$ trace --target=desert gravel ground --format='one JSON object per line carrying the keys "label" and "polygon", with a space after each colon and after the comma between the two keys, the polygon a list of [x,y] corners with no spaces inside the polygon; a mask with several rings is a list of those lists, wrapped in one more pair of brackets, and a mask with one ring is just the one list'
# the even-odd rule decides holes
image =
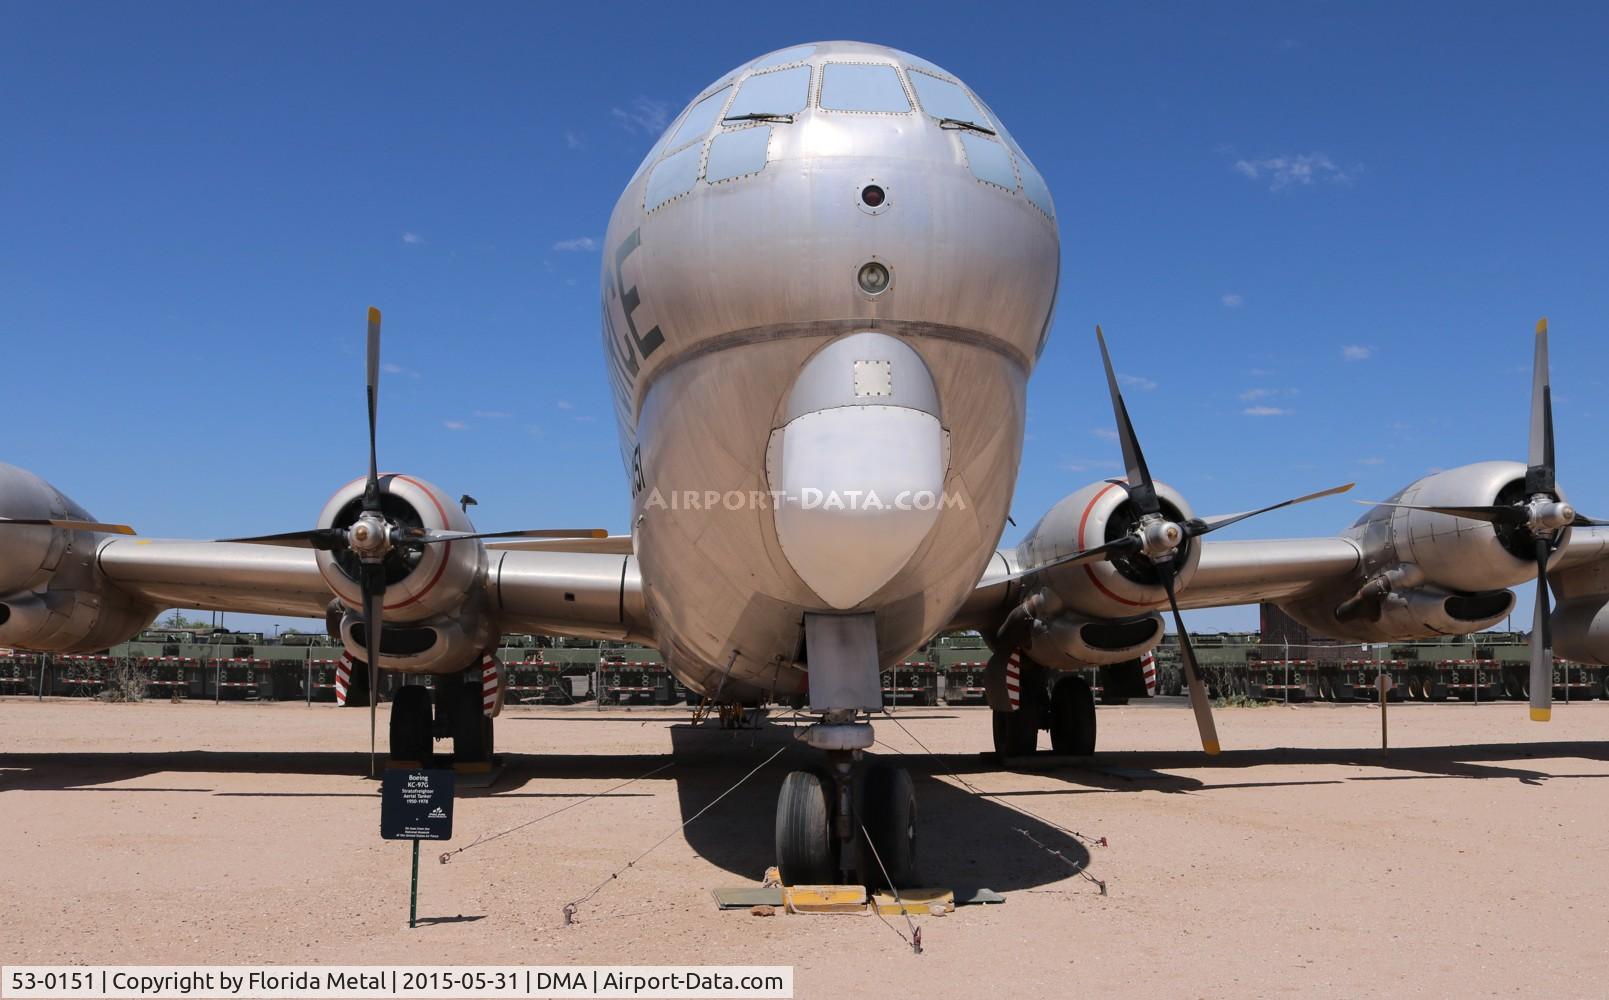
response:
{"label": "desert gravel ground", "polygon": [[[866,916],[759,916],[714,908],[711,888],[756,884],[771,859],[774,796],[785,771],[814,759],[796,744],[732,795],[580,905],[575,926],[564,928],[560,910],[683,822],[792,737],[787,723],[741,732],[689,727],[687,710],[511,707],[497,725],[508,768],[494,788],[461,795],[452,847],[572,807],[421,871],[421,928],[406,928],[408,845],[378,839],[378,795],[365,773],[366,712],[327,705],[0,700],[0,963],[792,964],[798,996],[1604,996],[1609,976],[1609,870],[1603,847],[1609,804],[1609,702],[1558,705],[1548,727],[1527,722],[1523,704],[1391,705],[1392,752],[1379,752],[1379,708],[1363,704],[1221,709],[1217,717],[1226,752],[1211,762],[1196,751],[1190,713],[1178,699],[1099,709],[1102,751],[1091,761],[1008,772],[977,752],[988,745],[988,713],[976,708],[904,709],[878,726],[878,754],[900,755],[917,776],[924,882],[999,889],[1007,903],[919,919],[926,952],[915,956],[897,935],[905,923]],[[669,762],[670,769],[601,797],[587,798]],[[1107,883],[1105,896],[1074,867]],[[1092,848],[1066,830],[1108,842]]]}

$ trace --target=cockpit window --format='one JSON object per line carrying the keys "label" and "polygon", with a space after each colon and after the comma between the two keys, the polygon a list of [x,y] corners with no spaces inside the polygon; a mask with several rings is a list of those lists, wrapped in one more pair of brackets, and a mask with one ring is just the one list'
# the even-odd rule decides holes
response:
{"label": "cockpit window", "polygon": [[822,109],[882,113],[905,113],[912,109],[895,68],[886,64],[825,63],[823,69],[820,98]]}
{"label": "cockpit window", "polygon": [[987,117],[962,88],[955,84],[913,69],[908,75],[919,102],[926,113],[934,118],[987,123]]}
{"label": "cockpit window", "polygon": [[731,118],[747,115],[782,115],[793,114],[803,110],[808,102],[810,66],[800,66],[771,72],[753,75],[741,82],[735,99],[724,117]]}
{"label": "cockpit window", "polygon": [[664,204],[691,191],[698,180],[703,150],[698,144],[690,146],[661,160],[650,173],[645,187],[644,210],[651,213]]}
{"label": "cockpit window", "polygon": [[702,138],[709,133],[730,92],[731,87],[724,87],[695,104],[686,115],[667,146],[667,148],[673,149],[689,141]]}
{"label": "cockpit window", "polygon": [[991,139],[970,133],[958,133],[971,172],[981,181],[1001,187],[1008,191],[1015,192],[1018,186],[1010,155],[1004,145]]}

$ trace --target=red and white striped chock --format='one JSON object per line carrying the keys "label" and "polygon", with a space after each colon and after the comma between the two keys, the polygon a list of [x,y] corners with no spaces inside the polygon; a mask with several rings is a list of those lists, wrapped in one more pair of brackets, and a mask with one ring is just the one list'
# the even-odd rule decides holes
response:
{"label": "red and white striped chock", "polygon": [[1005,684],[1011,712],[1018,710],[1020,706],[1020,651],[1013,650],[1006,662],[1005,673]]}
{"label": "red and white striped chock", "polygon": [[341,707],[346,704],[350,685],[352,662],[349,654],[343,652],[341,656],[336,662],[334,678],[334,691],[336,704]]}
{"label": "red and white striped chock", "polygon": [[490,718],[496,718],[500,713],[503,706],[505,689],[503,664],[492,652],[486,652],[482,658],[482,685],[483,713]]}
{"label": "red and white striped chock", "polygon": [[1153,652],[1147,651],[1140,658],[1141,671],[1146,691],[1149,696],[1155,696],[1157,692],[1157,675],[1155,657]]}

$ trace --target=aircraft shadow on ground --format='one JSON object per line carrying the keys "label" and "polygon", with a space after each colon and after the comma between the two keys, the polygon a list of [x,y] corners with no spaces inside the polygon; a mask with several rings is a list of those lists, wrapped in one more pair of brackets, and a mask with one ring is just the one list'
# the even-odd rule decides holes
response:
{"label": "aircraft shadow on ground", "polygon": [[[1467,744],[1440,748],[1231,750],[1209,759],[1197,751],[1110,751],[1082,760],[1031,758],[1012,764],[1053,786],[1007,791],[989,777],[1002,771],[1001,763],[985,754],[871,754],[909,768],[916,779],[920,823],[918,875],[925,884],[1013,891],[1066,880],[1091,862],[1084,843],[1069,830],[1038,819],[1033,801],[1042,796],[1135,792],[1192,793],[1366,781],[1445,779],[1515,780],[1525,784],[1609,778],[1609,773],[1557,774],[1526,764],[1526,760],[1571,758],[1609,764],[1609,742]],[[789,720],[777,720],[756,729],[723,730],[713,724],[670,726],[671,754],[505,754],[505,770],[490,788],[460,787],[460,796],[547,799],[559,802],[595,796],[652,797],[665,779],[674,781],[685,841],[697,854],[742,881],[757,881],[774,860],[775,795],[787,771],[817,766],[822,756],[795,742]],[[256,774],[358,777],[368,772],[365,753],[176,751],[123,753],[0,753],[0,791],[162,792],[274,797],[362,797],[376,794],[372,783],[334,790],[222,791],[181,787],[173,775]],[[1375,773],[1280,780],[1276,768],[1285,765],[1365,768]],[[593,788],[531,790],[532,781],[590,780]],[[718,798],[780,748],[781,754],[711,807]],[[1235,780],[1248,768],[1276,769],[1253,780]],[[672,831],[642,830],[644,848]],[[144,777],[156,778],[156,786],[123,785]],[[962,787],[963,781],[991,793],[987,798]],[[659,770],[652,781],[620,786]]]}
{"label": "aircraft shadow on ground", "polygon": [[[1086,759],[1025,758],[1014,763],[1015,768],[1080,787],[1002,793],[1002,797],[1110,791],[1196,792],[1251,788],[1292,787],[1362,781],[1449,779],[1507,779],[1535,785],[1550,780],[1609,779],[1609,773],[1558,774],[1521,763],[1528,759],[1577,759],[1609,764],[1609,741],[1470,744],[1445,747],[1411,747],[1384,751],[1366,748],[1282,748],[1223,752],[1213,758],[1196,751],[1104,751]],[[1384,770],[1401,773],[1336,776],[1313,779],[1238,781],[1228,777],[1240,768],[1323,765]],[[979,755],[948,755],[942,758],[946,766],[960,774],[997,771],[1000,765]],[[1199,776],[1202,771],[1225,772],[1225,779]],[[1179,770],[1197,772],[1187,775],[1168,773]]]}

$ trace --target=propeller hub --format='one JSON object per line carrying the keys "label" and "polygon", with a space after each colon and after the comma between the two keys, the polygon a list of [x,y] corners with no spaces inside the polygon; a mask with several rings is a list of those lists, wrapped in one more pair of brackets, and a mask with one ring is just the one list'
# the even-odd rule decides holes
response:
{"label": "propeller hub", "polygon": [[372,512],[364,512],[352,525],[348,531],[349,548],[365,561],[373,561],[384,557],[390,547],[390,528],[381,516]]}
{"label": "propeller hub", "polygon": [[1569,526],[1575,520],[1575,512],[1572,506],[1565,502],[1553,500],[1551,497],[1541,496],[1532,499],[1527,508],[1529,527],[1535,532],[1553,532]]}
{"label": "propeller hub", "polygon": [[1172,552],[1184,541],[1184,530],[1176,523],[1156,515],[1141,525],[1141,538],[1145,554],[1154,558]]}

